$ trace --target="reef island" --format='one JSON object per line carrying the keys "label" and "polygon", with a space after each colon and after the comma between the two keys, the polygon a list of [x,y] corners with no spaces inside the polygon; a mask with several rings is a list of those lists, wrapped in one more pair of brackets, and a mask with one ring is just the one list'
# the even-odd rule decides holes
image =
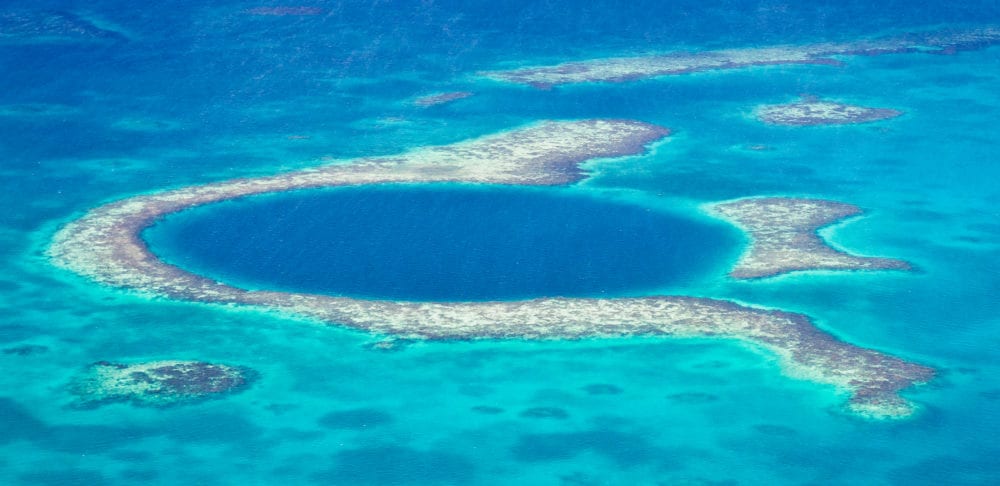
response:
{"label": "reef island", "polygon": [[[407,339],[548,339],[615,338],[634,336],[705,337],[739,341],[777,356],[788,376],[832,385],[848,396],[848,409],[856,414],[877,418],[905,417],[914,413],[914,405],[898,392],[933,378],[934,370],[873,350],[848,344],[814,326],[807,316],[715,299],[674,296],[623,298],[544,298],[520,301],[484,302],[415,302],[359,299],[312,294],[246,290],[203,277],[166,263],[150,252],[139,233],[165,215],[200,205],[259,194],[310,188],[372,184],[449,182],[546,186],[571,184],[587,177],[578,165],[583,161],[642,153],[649,144],[670,134],[668,129],[634,120],[550,121],[450,145],[421,148],[398,156],[363,158],[273,176],[233,180],[136,196],[97,207],[59,230],[47,252],[53,263],[106,285],[126,288],[151,295],[198,302],[257,306],[290,313],[372,333]],[[851,208],[830,202],[772,199],[720,204],[713,211],[749,230],[754,246],[733,274],[759,276],[812,268],[889,268],[867,259],[852,257],[828,248],[813,232],[815,227],[852,214]],[[774,225],[787,219],[789,211],[803,214],[800,219],[780,227]]]}
{"label": "reef island", "polygon": [[540,89],[549,89],[558,85],[593,82],[617,83],[649,78],[698,72],[743,69],[759,66],[805,64],[840,65],[843,57],[917,53],[946,55],[965,50],[979,49],[1000,43],[1000,29],[993,27],[977,29],[916,32],[886,37],[843,42],[835,42],[800,45],[729,49],[695,52],[674,52],[661,54],[629,57],[613,57],[569,62],[553,65],[480,72],[481,76],[498,81],[528,85]]}

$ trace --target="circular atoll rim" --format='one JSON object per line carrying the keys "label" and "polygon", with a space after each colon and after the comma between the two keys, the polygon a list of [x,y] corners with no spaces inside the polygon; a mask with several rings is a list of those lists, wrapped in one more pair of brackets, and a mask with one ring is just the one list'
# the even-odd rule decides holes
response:
{"label": "circular atoll rim", "polygon": [[[669,134],[668,129],[632,120],[599,120],[551,121],[446,146],[422,148],[399,156],[362,159],[267,177],[234,180],[133,197],[98,207],[59,230],[47,252],[54,263],[104,284],[170,298],[199,302],[261,306],[374,333],[420,339],[465,339],[488,338],[550,339],[638,336],[715,337],[747,341],[776,353],[788,375],[836,386],[851,395],[848,410],[869,417],[903,417],[914,413],[913,405],[898,395],[899,391],[932,378],[934,370],[875,351],[851,345],[817,329],[805,315],[743,306],[724,300],[675,296],[608,299],[544,298],[524,301],[440,303],[377,301],[319,295],[245,290],[207,279],[164,263],[149,252],[139,233],[165,215],[203,204],[257,194],[308,188],[388,183],[451,182],[525,185],[563,185],[585,178],[578,165],[585,160],[641,154],[648,144]],[[844,217],[843,204],[824,201],[773,198],[766,200],[750,199],[720,204],[715,212],[749,231],[753,242],[746,261],[758,270],[749,275],[733,274],[734,278],[751,278],[788,271],[818,268],[885,268],[865,259],[833,251],[818,251],[814,241],[797,237]],[[777,241],[767,239],[777,232],[757,231],[780,215],[810,209],[785,227]],[[781,266],[790,251],[797,264],[790,269]]]}

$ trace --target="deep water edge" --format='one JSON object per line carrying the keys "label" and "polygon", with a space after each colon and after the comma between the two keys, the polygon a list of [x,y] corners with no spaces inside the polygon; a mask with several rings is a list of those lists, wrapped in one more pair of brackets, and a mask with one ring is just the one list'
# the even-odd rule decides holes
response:
{"label": "deep water edge", "polygon": [[416,301],[470,301],[526,299],[550,296],[604,297],[689,285],[729,265],[741,242],[738,232],[724,224],[624,203],[588,196],[592,191],[442,184],[420,184],[287,192],[204,206],[174,214],[144,232],[143,237],[160,258],[187,270],[246,288]]}

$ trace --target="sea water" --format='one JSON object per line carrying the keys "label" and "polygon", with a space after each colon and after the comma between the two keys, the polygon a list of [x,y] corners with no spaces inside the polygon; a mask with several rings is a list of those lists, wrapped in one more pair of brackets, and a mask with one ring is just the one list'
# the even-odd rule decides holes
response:
{"label": "sea water", "polygon": [[[843,66],[775,66],[541,91],[477,79],[480,70],[616,55],[851,39],[914,29],[1000,23],[996,2],[618,2],[590,3],[547,2],[398,4],[314,2],[325,11],[319,16],[264,17],[244,14],[257,3],[176,1],[142,8],[131,2],[64,0],[1,5],[5,13],[68,11],[121,34],[99,39],[18,34],[0,37],[0,187],[0,342],[3,350],[36,344],[46,351],[0,353],[0,481],[15,484],[156,484],[303,483],[342,484],[829,484],[989,484],[999,480],[1000,382],[996,350],[1000,337],[1000,258],[995,123],[1000,114],[998,47],[944,56],[914,54],[845,59]],[[783,376],[774,357],[729,341],[655,339],[411,343],[384,353],[371,345],[380,337],[247,309],[158,300],[103,287],[52,266],[43,253],[55,230],[96,205],[140,193],[317,165],[328,159],[387,154],[479,136],[542,119],[625,117],[669,126],[675,134],[646,155],[588,164],[593,177],[573,188],[594,197],[694,215],[700,203],[753,195],[813,196],[858,204],[868,215],[823,233],[836,245],[858,253],[907,259],[918,271],[861,273],[813,272],[753,282],[731,282],[718,273],[683,285],[624,285],[621,293],[702,295],[807,313],[826,331],[857,345],[883,350],[937,368],[934,382],[906,393],[922,406],[915,418],[894,422],[868,422],[843,412],[843,396],[828,387]],[[254,367],[261,377],[241,395],[162,410],[117,404],[91,410],[69,409],[68,381],[93,361],[146,361],[156,359],[195,359]],[[793,101],[801,93],[906,112],[894,120],[859,126],[786,128],[760,125],[749,115],[757,104]],[[408,104],[415,96],[449,90],[473,90],[476,96],[426,110]]]}
{"label": "sea water", "polygon": [[153,251],[170,264],[244,288],[278,290],[380,299],[455,301],[538,298],[547,296],[584,297],[609,296],[690,285],[713,270],[724,270],[742,241],[734,228],[637,205],[575,194],[581,191],[558,189],[529,189],[449,184],[371,186],[366,188],[295,191],[206,206],[172,215],[143,234]]}

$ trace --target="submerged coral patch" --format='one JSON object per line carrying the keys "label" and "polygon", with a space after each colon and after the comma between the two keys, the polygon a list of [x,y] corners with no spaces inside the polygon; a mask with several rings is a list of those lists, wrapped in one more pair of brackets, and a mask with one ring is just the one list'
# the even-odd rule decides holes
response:
{"label": "submerged coral patch", "polygon": [[774,105],[764,105],[756,109],[755,114],[756,118],[765,123],[777,125],[802,126],[858,124],[893,118],[903,115],[901,111],[887,108],[872,108],[821,100],[814,97],[804,97],[799,102]]}
{"label": "submerged coral patch", "polygon": [[682,404],[703,404],[713,402],[718,400],[718,396],[712,394],[700,392],[684,392],[682,393],[672,394],[667,397],[671,402]]}
{"label": "submerged coral patch", "polygon": [[520,416],[525,418],[546,419],[565,419],[569,417],[569,414],[563,409],[555,407],[535,407],[533,408],[525,409],[520,414]]}
{"label": "submerged coral patch", "polygon": [[24,345],[16,346],[2,349],[2,353],[7,355],[28,356],[47,352],[49,348],[42,345],[26,344]]}
{"label": "submerged coral patch", "polygon": [[432,94],[419,97],[413,101],[414,105],[421,107],[429,107],[449,103],[454,101],[472,96],[473,92],[461,91],[449,92]]}
{"label": "submerged coral patch", "polygon": [[1000,42],[1000,29],[993,28],[912,33],[888,37],[836,43],[825,43],[797,46],[777,46],[731,49],[697,52],[678,52],[647,56],[605,58],[515,69],[484,72],[483,76],[500,81],[523,84],[545,89],[558,85],[589,82],[623,82],[669,75],[676,75],[696,72],[741,69],[757,66],[792,64],[841,64],[840,58],[848,56],[870,56],[888,54],[922,53],[952,54],[958,51],[984,48]]}
{"label": "submerged coral patch", "polygon": [[471,408],[472,411],[482,414],[489,415],[495,415],[500,414],[504,412],[503,408],[493,406],[485,405],[479,405]]}
{"label": "submerged coral patch", "polygon": [[102,361],[94,364],[84,373],[75,379],[71,385],[71,390],[79,399],[78,406],[91,407],[113,402],[127,402],[141,406],[161,407],[187,403],[213,398],[240,390],[248,386],[256,374],[247,368],[193,361],[160,361],[126,364]]}
{"label": "submerged coral patch", "polygon": [[594,395],[617,395],[623,392],[622,388],[611,384],[593,384],[582,387],[587,394]]}

